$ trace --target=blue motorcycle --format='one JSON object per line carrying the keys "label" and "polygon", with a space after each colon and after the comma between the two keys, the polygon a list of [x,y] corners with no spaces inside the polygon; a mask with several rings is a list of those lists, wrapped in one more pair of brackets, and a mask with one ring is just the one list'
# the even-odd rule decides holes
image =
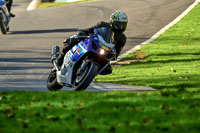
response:
{"label": "blue motorcycle", "polygon": [[[115,58],[116,51],[115,50],[115,46],[112,42],[112,39],[113,33],[110,28],[106,27],[102,27],[104,28],[98,28],[94,30],[94,35],[88,36],[79,36],[75,35],[75,37],[80,38],[78,39],[82,38],[82,41],[81,41],[65,54],[64,60],[63,64],[60,69],[58,68],[56,64],[56,60],[52,60],[53,66],[54,66],[50,73],[48,78],[47,81],[47,88],[51,91],[60,90],[63,86],[72,87],[73,90],[85,90],[90,84],[93,80],[96,75],[101,74],[105,68],[109,65],[111,60]],[[52,49],[52,55],[55,55],[55,59],[59,54],[59,46],[53,46]]]}
{"label": "blue motorcycle", "polygon": [[7,34],[5,33],[9,31],[9,26],[10,16],[6,6],[6,2],[4,0],[0,0],[0,27],[2,34]]}

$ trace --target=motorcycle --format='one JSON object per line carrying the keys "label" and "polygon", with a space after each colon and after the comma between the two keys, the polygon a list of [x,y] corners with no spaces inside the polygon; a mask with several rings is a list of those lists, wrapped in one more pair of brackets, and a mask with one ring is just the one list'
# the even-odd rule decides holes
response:
{"label": "motorcycle", "polygon": [[0,0],[0,27],[2,34],[7,34],[5,33],[9,31],[9,29],[10,15],[6,6],[6,2],[4,0]]}
{"label": "motorcycle", "polygon": [[52,60],[53,68],[50,73],[47,80],[47,86],[48,90],[53,91],[60,90],[63,86],[70,87],[74,90],[85,90],[90,84],[93,80],[95,76],[102,73],[105,69],[110,63],[111,60],[115,59],[116,49],[115,51],[115,46],[112,42],[112,39],[113,33],[110,28],[106,27],[101,27],[103,28],[97,28],[94,30],[94,34],[90,36],[79,36],[75,35],[75,37],[81,39],[80,43],[76,44],[73,48],[66,53],[64,59],[63,64],[59,70],[58,66],[56,64],[56,59],[59,55],[59,46],[56,45],[52,47],[52,55],[54,55],[53,59]]}

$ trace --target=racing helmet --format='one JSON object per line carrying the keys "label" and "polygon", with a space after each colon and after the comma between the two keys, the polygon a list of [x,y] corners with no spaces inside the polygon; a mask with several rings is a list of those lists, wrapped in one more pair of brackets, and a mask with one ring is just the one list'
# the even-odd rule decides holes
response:
{"label": "racing helmet", "polygon": [[110,23],[112,28],[114,32],[124,32],[126,29],[128,21],[128,18],[126,14],[122,11],[115,11],[115,13],[114,11],[110,17]]}

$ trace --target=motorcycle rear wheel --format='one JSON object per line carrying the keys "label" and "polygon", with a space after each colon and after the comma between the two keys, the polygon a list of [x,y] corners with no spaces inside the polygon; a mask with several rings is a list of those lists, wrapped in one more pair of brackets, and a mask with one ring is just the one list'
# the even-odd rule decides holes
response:
{"label": "motorcycle rear wheel", "polygon": [[98,66],[95,62],[88,62],[88,65],[84,73],[83,71],[83,74],[78,76],[79,75],[76,75],[75,80],[74,80],[72,89],[76,91],[83,90],[85,90],[89,85],[92,81],[94,77],[95,77],[98,72],[99,67]]}
{"label": "motorcycle rear wheel", "polygon": [[0,16],[0,26],[2,34],[6,34],[7,30],[4,22],[3,23],[3,18],[4,17]]}
{"label": "motorcycle rear wheel", "polygon": [[57,83],[56,75],[56,71],[52,71],[49,75],[47,81],[47,86],[48,90],[53,91],[57,91],[61,89],[62,89],[63,86]]}

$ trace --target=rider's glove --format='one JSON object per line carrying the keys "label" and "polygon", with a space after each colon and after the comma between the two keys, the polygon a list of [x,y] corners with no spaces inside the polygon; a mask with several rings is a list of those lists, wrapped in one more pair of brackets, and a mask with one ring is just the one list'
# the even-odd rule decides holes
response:
{"label": "rider's glove", "polygon": [[77,32],[77,36],[86,36],[86,33],[84,31],[80,30]]}
{"label": "rider's glove", "polygon": [[70,42],[70,38],[68,38],[64,40],[63,43],[64,44],[69,44]]}

